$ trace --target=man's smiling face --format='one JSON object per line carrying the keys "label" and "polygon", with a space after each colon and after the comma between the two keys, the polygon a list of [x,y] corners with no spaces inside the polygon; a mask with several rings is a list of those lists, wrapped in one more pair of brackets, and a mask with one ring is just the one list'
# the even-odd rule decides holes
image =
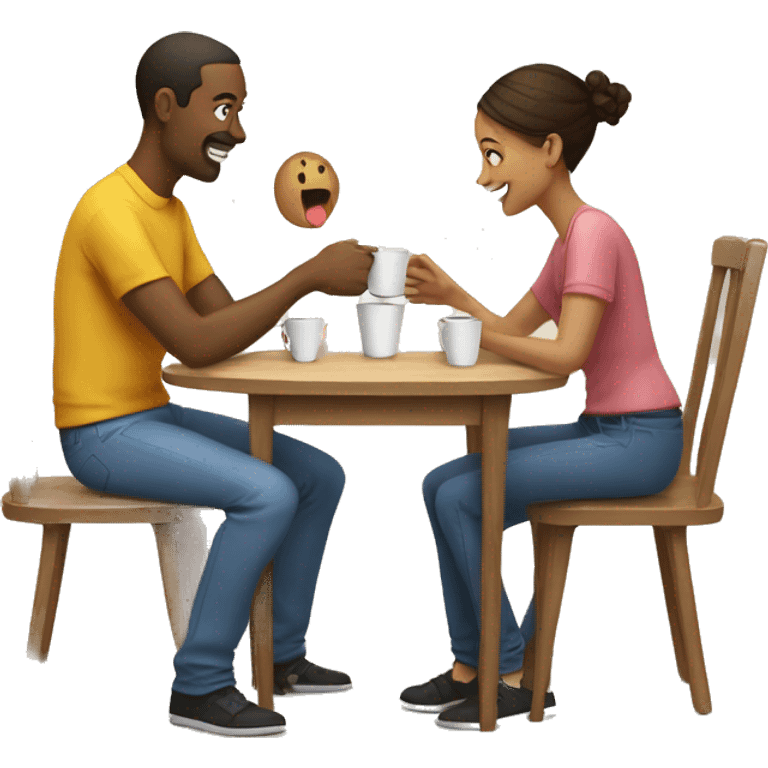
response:
{"label": "man's smiling face", "polygon": [[179,107],[172,91],[163,88],[156,95],[156,104],[159,97],[170,99],[170,109],[163,129],[162,140],[162,150],[175,173],[208,182],[214,181],[219,175],[221,163],[225,160],[230,150],[246,139],[239,117],[246,94],[244,77],[240,66],[236,64],[207,64],[201,68],[202,85],[193,91],[186,107]]}

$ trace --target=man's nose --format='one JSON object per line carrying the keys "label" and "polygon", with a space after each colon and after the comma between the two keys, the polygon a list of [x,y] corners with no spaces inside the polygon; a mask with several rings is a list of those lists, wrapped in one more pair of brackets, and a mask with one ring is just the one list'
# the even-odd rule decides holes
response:
{"label": "man's nose", "polygon": [[243,125],[240,121],[239,116],[232,125],[230,132],[232,134],[232,138],[239,144],[245,144],[246,133],[243,129]]}

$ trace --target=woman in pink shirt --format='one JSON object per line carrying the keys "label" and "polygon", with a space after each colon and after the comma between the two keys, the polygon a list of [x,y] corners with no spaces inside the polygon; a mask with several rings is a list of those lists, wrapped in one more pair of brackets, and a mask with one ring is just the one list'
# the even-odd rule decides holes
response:
{"label": "woman in pink shirt", "polygon": [[[631,97],[626,88],[594,70],[583,80],[556,66],[538,64],[517,69],[497,80],[480,100],[474,128],[484,164],[477,182],[492,192],[507,188],[501,199],[503,213],[511,217],[536,205],[552,223],[558,236],[537,281],[506,316],[498,316],[480,304],[425,255],[414,256],[409,263],[406,293],[412,303],[449,305],[479,318],[483,324],[481,347],[518,362],[565,375],[582,369],[586,377],[586,408],[575,423],[509,430],[506,484],[505,528],[527,521],[526,505],[539,501],[570,498],[627,497],[658,493],[670,484],[678,468],[682,450],[682,424],[679,399],[662,366],[654,343],[638,261],[627,235],[609,215],[586,204],[574,191],[570,176],[590,146],[599,121],[616,125],[627,109]],[[423,483],[424,499],[435,536],[454,661],[453,668],[424,684],[406,689],[400,697],[404,708],[441,712],[437,724],[455,728],[479,728],[476,669],[479,649],[481,505],[481,455],[469,454],[431,471]],[[531,692],[520,686],[524,648],[534,631],[533,602],[519,628],[504,592],[502,598],[498,712],[503,717],[530,711]],[[557,339],[530,338],[530,334],[550,318],[558,325]],[[548,692],[545,706],[554,706],[554,696]]]}

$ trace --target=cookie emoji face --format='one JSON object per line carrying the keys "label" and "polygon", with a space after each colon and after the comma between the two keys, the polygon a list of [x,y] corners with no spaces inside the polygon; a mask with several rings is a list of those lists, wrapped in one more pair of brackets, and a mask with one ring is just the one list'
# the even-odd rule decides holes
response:
{"label": "cookie emoji face", "polygon": [[326,159],[319,155],[311,152],[302,152],[289,157],[281,166],[276,175],[274,185],[275,198],[279,211],[286,220],[299,227],[318,228],[324,224],[336,205],[339,193],[339,181],[334,169]]}

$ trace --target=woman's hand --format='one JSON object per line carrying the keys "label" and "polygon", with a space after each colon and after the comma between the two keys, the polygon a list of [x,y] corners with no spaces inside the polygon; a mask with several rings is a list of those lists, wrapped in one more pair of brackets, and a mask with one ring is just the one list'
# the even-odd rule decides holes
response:
{"label": "woman's hand", "polygon": [[411,303],[418,303],[455,306],[464,290],[425,254],[410,256],[406,276],[405,295]]}

